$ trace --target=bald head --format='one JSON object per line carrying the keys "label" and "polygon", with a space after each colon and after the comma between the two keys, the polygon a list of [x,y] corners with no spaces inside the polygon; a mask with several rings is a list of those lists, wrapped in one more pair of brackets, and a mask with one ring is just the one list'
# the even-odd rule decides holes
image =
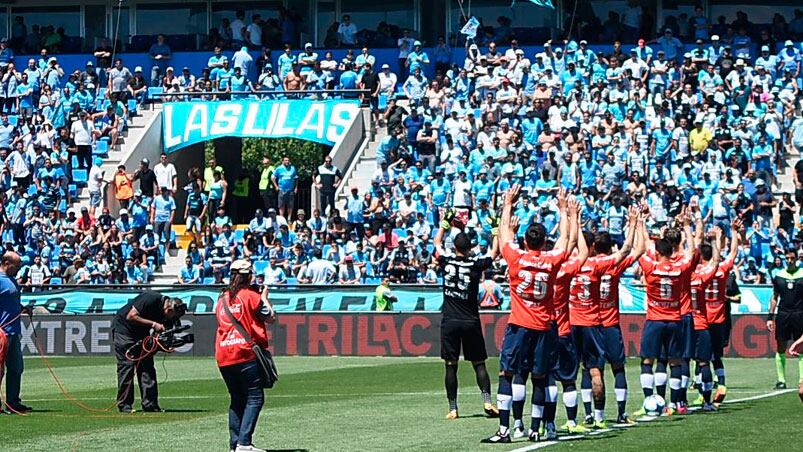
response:
{"label": "bald head", "polygon": [[21,259],[17,252],[9,251],[4,253],[0,259],[0,270],[8,276],[11,277],[16,277],[21,265]]}

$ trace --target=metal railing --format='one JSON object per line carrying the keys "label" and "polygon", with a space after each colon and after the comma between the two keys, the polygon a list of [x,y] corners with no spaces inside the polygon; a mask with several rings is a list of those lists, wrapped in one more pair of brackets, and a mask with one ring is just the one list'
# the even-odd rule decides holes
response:
{"label": "metal railing", "polygon": [[182,96],[189,97],[198,97],[214,95],[261,95],[265,96],[286,95],[296,97],[296,96],[314,94],[330,94],[334,95],[351,94],[370,94],[371,91],[366,89],[338,89],[308,90],[280,90],[258,91],[222,91],[218,90],[210,91],[189,91],[149,93],[149,97],[156,97],[161,98]]}

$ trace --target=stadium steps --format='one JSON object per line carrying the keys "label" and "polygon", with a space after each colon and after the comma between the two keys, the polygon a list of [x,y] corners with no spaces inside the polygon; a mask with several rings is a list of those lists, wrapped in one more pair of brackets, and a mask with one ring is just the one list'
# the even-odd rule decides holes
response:
{"label": "stadium steps", "polygon": [[345,188],[336,202],[337,206],[341,206],[350,192],[350,186],[357,186],[361,193],[365,193],[370,186],[372,176],[377,167],[376,160],[376,150],[378,145],[387,135],[386,129],[382,127],[373,130],[374,133],[369,134],[369,140],[358,159],[351,172],[346,175],[345,180]]}
{"label": "stadium steps", "polygon": [[790,146],[785,154],[785,163],[778,171],[777,185],[774,189],[774,193],[779,200],[782,193],[794,193],[795,189],[793,177],[794,166],[801,157],[800,153],[797,152],[794,147]]}

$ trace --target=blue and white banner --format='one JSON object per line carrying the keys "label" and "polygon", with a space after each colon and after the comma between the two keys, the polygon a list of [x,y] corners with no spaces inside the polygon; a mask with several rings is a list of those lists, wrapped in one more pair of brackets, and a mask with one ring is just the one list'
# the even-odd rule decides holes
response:
{"label": "blue and white banner", "polygon": [[[344,311],[367,312],[375,310],[374,287],[368,286],[285,286],[272,289],[269,294],[270,301],[278,312],[325,312]],[[113,313],[139,294],[141,290],[125,289],[94,289],[80,290],[67,288],[34,293],[25,293],[22,297],[22,304],[45,308],[52,313],[78,314],[93,313]],[[442,289],[436,286],[395,286],[391,289],[399,301],[392,306],[395,312],[432,312],[440,310],[443,302]],[[157,289],[165,295],[181,298],[188,306],[188,311],[194,313],[212,313],[220,290],[212,287],[193,288]],[[768,285],[741,287],[741,304],[733,305],[732,313],[752,314],[767,313],[773,287]],[[620,287],[620,310],[624,313],[645,313],[645,294],[643,286],[622,283]],[[501,309],[509,310],[509,299],[507,287],[503,287],[505,294]]]}
{"label": "blue and white banner", "polygon": [[466,35],[470,38],[475,38],[479,27],[480,23],[473,15],[463,27],[459,33]]}
{"label": "blue and white banner", "polygon": [[200,101],[165,103],[163,107],[163,133],[165,152],[170,153],[190,145],[221,137],[251,137],[276,138],[291,137],[333,146],[341,139],[359,113],[360,105],[359,100],[326,100],[320,101],[304,99],[264,100],[249,99],[247,100],[219,101],[210,102]]}

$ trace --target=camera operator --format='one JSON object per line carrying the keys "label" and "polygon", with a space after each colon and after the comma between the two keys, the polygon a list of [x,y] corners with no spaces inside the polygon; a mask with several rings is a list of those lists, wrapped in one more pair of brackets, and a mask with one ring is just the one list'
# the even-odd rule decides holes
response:
{"label": "camera operator", "polygon": [[[230,450],[243,451],[260,451],[252,445],[252,438],[260,412],[264,403],[264,390],[265,376],[249,343],[240,333],[229,316],[234,317],[244,331],[251,337],[254,342],[264,348],[268,346],[266,323],[274,322],[275,314],[268,300],[266,286],[260,295],[252,284],[253,270],[250,262],[246,260],[235,260],[231,266],[231,280],[229,286],[221,292],[215,310],[218,325],[216,335],[216,351],[215,355],[218,366],[230,394],[229,418]],[[229,313],[224,309],[224,304],[228,307]]]}
{"label": "camera operator", "polygon": [[129,356],[139,358],[142,352],[142,340],[151,334],[151,329],[155,333],[160,333],[180,323],[179,319],[186,311],[186,306],[179,298],[171,298],[154,291],[145,291],[118,310],[113,321],[112,330],[117,365],[118,387],[117,399],[118,411],[130,414],[134,400],[133,381],[135,369],[140,389],[142,409],[146,412],[161,412],[158,402],[158,391],[156,373],[152,354],[136,362],[129,359],[125,354],[130,348]]}

